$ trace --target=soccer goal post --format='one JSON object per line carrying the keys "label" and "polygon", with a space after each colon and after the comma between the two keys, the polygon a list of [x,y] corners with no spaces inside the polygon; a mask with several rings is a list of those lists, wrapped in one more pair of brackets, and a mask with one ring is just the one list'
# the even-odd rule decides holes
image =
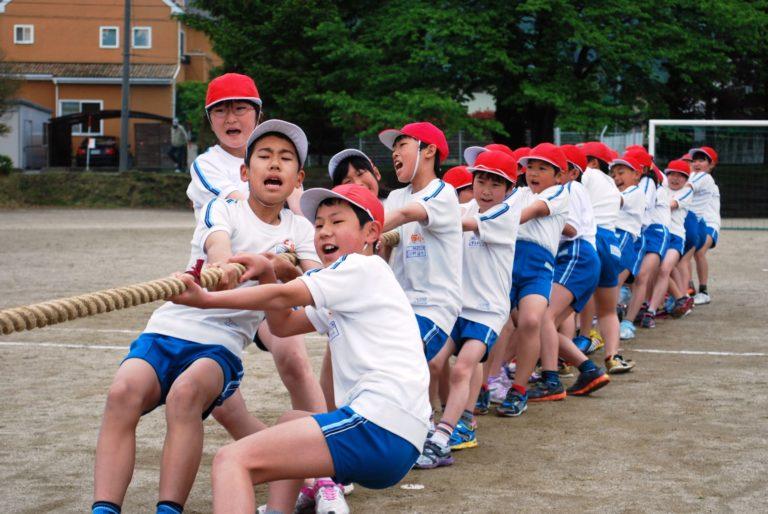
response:
{"label": "soccer goal post", "polygon": [[768,120],[731,120],[653,119],[649,121],[648,148],[660,167],[665,165],[671,160],[679,158],[690,149],[701,146],[711,146],[718,152],[719,160],[713,176],[720,190],[722,225],[723,229],[743,229],[768,230]]}

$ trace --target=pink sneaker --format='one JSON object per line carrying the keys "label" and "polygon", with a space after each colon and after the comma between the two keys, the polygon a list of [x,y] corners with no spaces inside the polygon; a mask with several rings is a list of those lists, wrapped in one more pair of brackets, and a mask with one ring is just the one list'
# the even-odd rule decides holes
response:
{"label": "pink sneaker", "polygon": [[315,481],[314,489],[315,509],[316,514],[349,514],[350,511],[345,499],[342,487],[328,478],[322,478]]}
{"label": "pink sneaker", "polygon": [[304,485],[301,489],[294,508],[294,514],[312,514],[315,510],[315,488]]}

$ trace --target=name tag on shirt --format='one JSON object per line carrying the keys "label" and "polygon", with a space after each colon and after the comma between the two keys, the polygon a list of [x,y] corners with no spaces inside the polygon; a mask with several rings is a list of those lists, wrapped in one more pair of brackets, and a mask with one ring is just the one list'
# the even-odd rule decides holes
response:
{"label": "name tag on shirt", "polygon": [[467,245],[471,248],[479,248],[484,247],[486,246],[485,242],[484,242],[475,236],[473,235],[470,239]]}
{"label": "name tag on shirt", "polygon": [[426,258],[427,254],[426,245],[422,243],[420,244],[409,244],[406,248],[406,259],[415,258]]}
{"label": "name tag on shirt", "polygon": [[328,333],[329,342],[332,341],[337,338],[340,334],[339,330],[335,322],[336,321],[331,320],[329,324],[329,328]]}

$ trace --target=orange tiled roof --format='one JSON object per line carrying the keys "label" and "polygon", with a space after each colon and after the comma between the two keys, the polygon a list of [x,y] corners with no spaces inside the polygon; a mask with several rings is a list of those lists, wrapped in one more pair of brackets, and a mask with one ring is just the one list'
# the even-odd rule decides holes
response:
{"label": "orange tiled roof", "polygon": [[[53,63],[31,62],[5,62],[0,64],[0,70],[3,74],[26,75],[51,75],[56,78],[122,78],[122,64],[116,63]],[[177,64],[148,64],[132,63],[130,69],[130,76],[134,79],[172,79],[177,69]]]}

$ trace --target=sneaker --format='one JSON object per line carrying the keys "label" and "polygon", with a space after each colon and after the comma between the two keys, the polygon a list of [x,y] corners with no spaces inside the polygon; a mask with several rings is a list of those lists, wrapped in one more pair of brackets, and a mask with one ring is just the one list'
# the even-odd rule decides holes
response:
{"label": "sneaker", "polygon": [[418,458],[414,466],[417,469],[433,469],[439,467],[452,465],[454,463],[454,459],[451,455],[451,448],[448,446],[441,446],[431,439],[427,439],[422,453]]}
{"label": "sneaker", "polygon": [[490,403],[502,403],[510,386],[512,381],[508,379],[504,372],[500,375],[495,377],[491,376],[488,381],[488,388],[490,395]]}
{"label": "sneaker", "polygon": [[529,402],[538,402],[564,400],[566,397],[566,392],[561,382],[555,384],[542,380],[529,389],[527,394]]}
{"label": "sneaker", "polygon": [[314,487],[315,499],[315,509],[316,514],[349,514],[350,510],[346,502],[342,488],[330,479],[317,479]]}
{"label": "sneaker", "polygon": [[655,316],[654,314],[650,312],[646,312],[643,317],[641,321],[641,327],[644,328],[654,328],[656,327],[655,320]]}
{"label": "sneaker", "polygon": [[459,420],[449,440],[449,445],[451,450],[459,450],[473,448],[478,446],[475,427],[466,425],[463,420]]}
{"label": "sneaker", "polygon": [[506,397],[509,387],[504,387],[500,385],[500,386],[492,390],[490,394],[490,402],[493,404],[502,404]]}
{"label": "sneaker", "polygon": [[586,355],[588,355],[593,352],[592,347],[592,342],[590,338],[586,336],[581,335],[574,337],[573,342],[580,351]]}
{"label": "sneaker", "polygon": [[482,385],[478,398],[475,405],[474,412],[475,415],[485,415],[488,413],[490,404],[490,391],[487,385]]}
{"label": "sneaker", "polygon": [[609,383],[610,379],[604,370],[598,367],[598,368],[592,371],[580,373],[575,383],[567,389],[567,395],[582,396],[588,395],[597,390],[603,387]]}
{"label": "sneaker", "polygon": [[624,340],[635,339],[635,329],[634,324],[630,321],[625,319],[621,321],[620,326],[620,339]]}
{"label": "sneaker", "polygon": [[315,491],[314,487],[309,487],[305,485],[301,489],[294,508],[294,514],[310,514],[315,512]]}
{"label": "sneaker", "polygon": [[574,367],[567,364],[563,359],[558,359],[558,373],[559,377],[564,378],[569,378],[574,376]]}
{"label": "sneaker", "polygon": [[352,483],[348,483],[350,484],[342,484],[342,489],[345,496],[347,496],[351,495],[355,488],[354,484]]}
{"label": "sneaker", "polygon": [[515,417],[520,415],[527,410],[527,394],[521,394],[513,388],[510,388],[502,404],[497,407],[497,415],[505,417]]}
{"label": "sneaker", "polygon": [[630,360],[626,360],[620,355],[618,354],[605,361],[608,374],[617,374],[626,373],[632,370],[635,366],[634,361]]}
{"label": "sneaker", "polygon": [[620,290],[619,299],[619,304],[625,305],[629,304],[632,296],[631,288],[626,285],[623,285]]}
{"label": "sneaker", "polygon": [[593,353],[604,347],[605,344],[604,339],[600,332],[597,329],[593,328],[589,332],[589,337],[592,342],[594,346],[592,351]]}
{"label": "sneaker", "polygon": [[529,378],[528,383],[533,384],[537,382],[541,379],[541,375],[538,371],[534,371]]}
{"label": "sneaker", "polygon": [[664,305],[664,309],[667,313],[671,314],[673,311],[675,307],[676,303],[676,301],[673,296],[668,294],[665,298]]}
{"label": "sneaker", "polygon": [[693,297],[695,306],[696,305],[702,305],[709,304],[711,300],[709,294],[704,292],[700,292]]}
{"label": "sneaker", "polygon": [[641,324],[643,318],[648,308],[648,303],[644,302],[638,312],[633,321],[635,325],[637,325]]}

